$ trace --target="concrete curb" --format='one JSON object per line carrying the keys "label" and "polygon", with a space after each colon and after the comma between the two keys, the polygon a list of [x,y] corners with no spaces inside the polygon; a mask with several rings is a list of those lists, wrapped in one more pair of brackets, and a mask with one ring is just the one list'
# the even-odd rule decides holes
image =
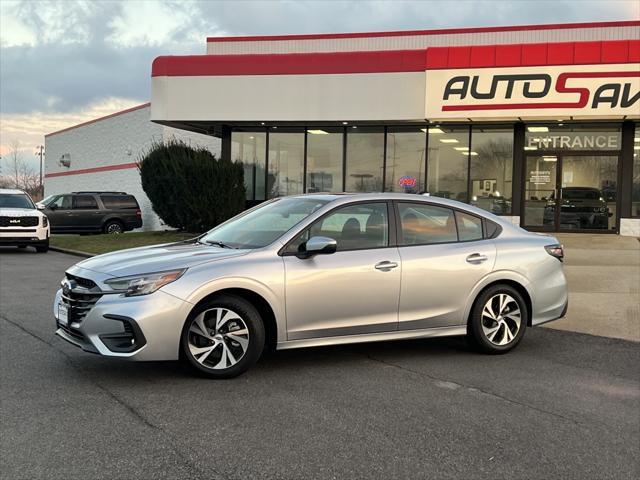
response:
{"label": "concrete curb", "polygon": [[75,250],[60,248],[61,247],[50,246],[49,248],[50,250],[75,256],[86,258],[90,258],[94,256],[96,255],[85,252]]}

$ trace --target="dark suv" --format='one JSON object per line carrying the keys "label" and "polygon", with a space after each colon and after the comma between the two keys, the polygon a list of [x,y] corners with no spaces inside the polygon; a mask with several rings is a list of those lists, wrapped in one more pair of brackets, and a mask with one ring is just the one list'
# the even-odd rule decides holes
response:
{"label": "dark suv", "polygon": [[84,191],[67,194],[54,195],[46,198],[42,204],[51,226],[52,233],[120,233],[142,227],[141,210],[135,197],[124,192],[92,192]]}

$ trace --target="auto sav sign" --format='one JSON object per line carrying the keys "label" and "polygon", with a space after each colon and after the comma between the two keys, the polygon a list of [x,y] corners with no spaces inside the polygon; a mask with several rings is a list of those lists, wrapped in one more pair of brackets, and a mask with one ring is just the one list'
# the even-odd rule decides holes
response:
{"label": "auto sav sign", "polygon": [[548,119],[627,117],[640,118],[640,64],[613,64],[609,65],[586,65],[463,69],[430,70],[426,72],[426,118],[430,120],[463,119],[543,118]]}

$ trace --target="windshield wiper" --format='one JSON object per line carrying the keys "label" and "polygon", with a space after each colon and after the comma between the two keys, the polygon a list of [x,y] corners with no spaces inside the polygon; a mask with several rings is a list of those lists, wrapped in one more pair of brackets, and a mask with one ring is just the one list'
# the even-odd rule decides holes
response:
{"label": "windshield wiper", "polygon": [[204,243],[208,245],[212,245],[217,246],[221,248],[224,248],[235,249],[235,247],[233,247],[223,242],[215,240],[207,240],[203,242],[200,243]]}

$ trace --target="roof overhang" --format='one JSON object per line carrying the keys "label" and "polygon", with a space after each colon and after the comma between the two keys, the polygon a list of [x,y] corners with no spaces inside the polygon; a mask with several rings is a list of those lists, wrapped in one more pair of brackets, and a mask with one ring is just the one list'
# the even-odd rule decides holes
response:
{"label": "roof overhang", "polygon": [[151,120],[183,128],[209,130],[223,124],[244,125],[271,123],[298,125],[348,121],[357,123],[537,119],[577,118],[592,119],[640,117],[640,40],[577,42],[457,47],[436,47],[418,50],[252,55],[214,55],[158,57],[153,64]]}

